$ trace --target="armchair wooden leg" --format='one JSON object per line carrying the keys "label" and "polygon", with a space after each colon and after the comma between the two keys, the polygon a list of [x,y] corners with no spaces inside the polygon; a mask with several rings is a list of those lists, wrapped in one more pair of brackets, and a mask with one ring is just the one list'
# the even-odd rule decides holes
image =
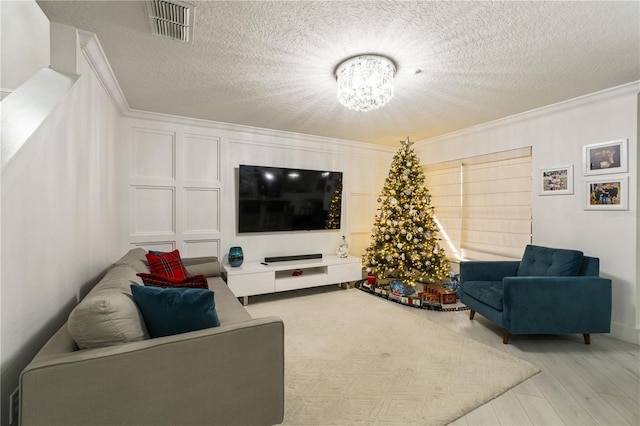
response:
{"label": "armchair wooden leg", "polygon": [[474,310],[470,310],[470,320],[473,320],[475,315],[475,311]]}
{"label": "armchair wooden leg", "polygon": [[503,334],[503,344],[508,344],[509,336],[510,338],[510,334],[506,329]]}
{"label": "armchair wooden leg", "polygon": [[589,345],[590,343],[590,334],[583,334],[585,344]]}

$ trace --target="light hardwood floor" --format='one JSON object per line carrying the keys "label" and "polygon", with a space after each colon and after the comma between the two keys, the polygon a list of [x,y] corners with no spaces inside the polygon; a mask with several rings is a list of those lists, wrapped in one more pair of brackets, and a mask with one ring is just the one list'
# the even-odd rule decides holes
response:
{"label": "light hardwood floor", "polygon": [[[414,315],[425,317],[458,333],[521,359],[527,360],[541,369],[540,373],[455,421],[451,425],[623,425],[640,425],[640,346],[620,341],[603,334],[591,334],[591,345],[584,344],[583,335],[512,335],[508,345],[502,344],[502,330],[478,313],[473,321],[469,320],[469,311],[438,312],[398,305]],[[361,291],[356,289],[341,290],[334,286],[321,287],[270,295],[252,296],[254,300],[285,297],[329,291]]]}
{"label": "light hardwood floor", "polygon": [[640,425],[640,347],[600,334],[591,334],[591,344],[585,346],[582,335],[513,335],[507,345],[502,344],[502,330],[477,313],[473,321],[469,320],[469,311],[449,312],[436,312],[407,307],[402,307],[416,315],[424,316],[465,336],[517,357],[528,361],[542,369],[541,373],[508,391],[504,394],[455,421],[451,425]]}

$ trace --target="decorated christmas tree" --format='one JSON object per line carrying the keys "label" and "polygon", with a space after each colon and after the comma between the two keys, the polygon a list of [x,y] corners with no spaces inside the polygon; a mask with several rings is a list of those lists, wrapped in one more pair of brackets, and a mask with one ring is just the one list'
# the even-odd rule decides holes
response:
{"label": "decorated christmas tree", "polygon": [[341,180],[337,182],[330,204],[326,221],[325,229],[339,229],[340,227],[341,208],[342,194],[342,184]]}
{"label": "decorated christmas tree", "polygon": [[417,280],[432,283],[448,277],[449,267],[444,251],[439,245],[438,228],[434,218],[434,209],[430,202],[430,194],[424,185],[425,177],[408,137],[393,158],[390,170],[378,199],[380,206],[377,212],[372,233],[370,246],[366,249],[363,260],[368,272],[380,278],[394,278],[402,280],[403,284],[414,286]]}

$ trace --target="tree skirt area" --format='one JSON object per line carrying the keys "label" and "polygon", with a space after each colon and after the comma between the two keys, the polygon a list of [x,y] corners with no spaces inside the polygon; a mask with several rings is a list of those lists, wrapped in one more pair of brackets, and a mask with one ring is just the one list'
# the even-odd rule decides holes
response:
{"label": "tree skirt area", "polygon": [[[398,303],[416,308],[436,311],[447,312],[469,310],[467,306],[461,303],[453,291],[447,291],[455,302],[451,302],[443,303],[442,296],[438,297],[437,295],[433,294],[425,298],[420,297],[421,291],[428,294],[429,293],[425,283],[417,283],[413,294],[405,296],[394,292],[390,286],[386,286],[368,285],[366,279],[355,282],[355,287],[367,293]],[[432,286],[441,290],[446,290],[440,285],[436,286]]]}
{"label": "tree skirt area", "polygon": [[536,366],[460,335],[444,327],[406,311],[403,307],[378,297],[373,297],[357,289],[341,290],[322,290],[253,297],[247,309],[252,317],[279,316],[285,323],[285,412],[283,425],[350,425],[354,424],[389,425],[437,425],[449,423],[496,397],[539,372]]}

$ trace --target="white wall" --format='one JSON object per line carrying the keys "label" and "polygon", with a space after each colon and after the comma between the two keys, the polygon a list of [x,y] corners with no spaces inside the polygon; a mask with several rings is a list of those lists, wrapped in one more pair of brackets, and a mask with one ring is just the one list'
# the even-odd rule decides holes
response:
{"label": "white wall", "polygon": [[[375,200],[390,166],[393,149],[318,137],[215,123],[153,114],[139,113],[137,118],[125,118],[130,153],[129,232],[126,236],[131,245],[151,249],[166,250],[179,249],[184,256],[217,256],[223,260],[230,246],[242,246],[247,261],[257,261],[269,256],[316,253],[334,254],[342,235],[346,235],[354,255],[361,255],[369,241],[369,233],[377,204]],[[237,234],[237,171],[240,164],[343,171],[343,218],[341,231],[289,232],[242,235]]]}
{"label": "white wall", "polygon": [[[601,275],[613,280],[613,293],[612,335],[623,340],[639,344],[639,330],[637,264],[637,211],[638,177],[637,173],[638,95],[640,84],[636,82],[573,100],[420,142],[416,149],[429,164],[527,146],[532,146],[533,186],[532,212],[533,220],[533,244],[578,249],[589,255],[601,258]],[[629,172],[609,176],[614,177],[629,177],[629,211],[585,211],[585,177],[583,171],[583,146],[618,139],[628,139]],[[574,195],[538,196],[539,169],[572,164],[574,168]]]}
{"label": "white wall", "polygon": [[49,23],[45,15],[34,1],[11,1],[1,0],[0,5],[0,22],[1,33],[0,50],[0,99],[5,97],[32,76],[36,71],[49,65]]}
{"label": "white wall", "polygon": [[8,396],[18,386],[18,374],[54,332],[65,322],[70,311],[107,267],[122,254],[120,209],[127,208],[121,203],[125,173],[122,169],[121,118],[87,61],[81,55],[75,71],[81,76],[50,114],[2,170],[2,235],[1,305],[2,425],[8,424]]}

